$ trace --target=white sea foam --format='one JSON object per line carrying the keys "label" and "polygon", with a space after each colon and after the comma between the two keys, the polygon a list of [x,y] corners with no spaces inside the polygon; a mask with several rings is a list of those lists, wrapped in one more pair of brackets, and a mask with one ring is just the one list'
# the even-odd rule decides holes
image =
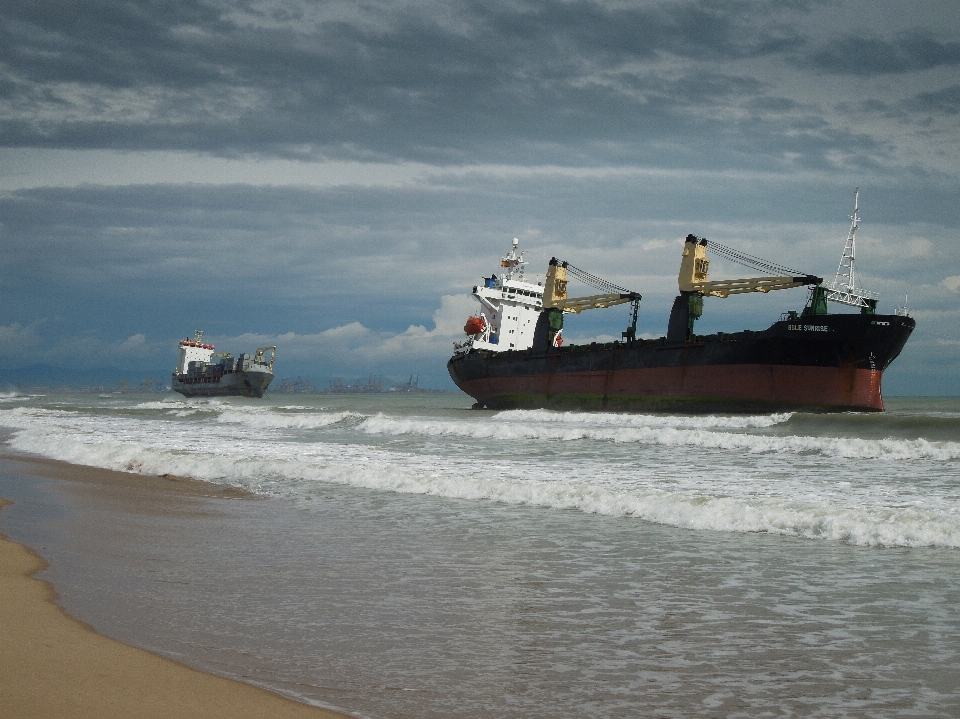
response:
{"label": "white sea foam", "polygon": [[272,410],[264,410],[255,412],[247,411],[225,410],[217,418],[218,422],[228,424],[241,424],[252,427],[278,429],[284,428],[299,429],[314,429],[326,427],[352,419],[359,419],[367,416],[359,413],[347,411],[326,413],[309,412],[279,412]]}
{"label": "white sea foam", "polygon": [[19,432],[12,441],[13,448],[75,463],[156,475],[170,473],[246,487],[252,490],[308,501],[320,483],[335,483],[364,488],[472,500],[488,500],[637,518],[689,529],[746,532],[767,532],[804,537],[840,540],[863,545],[960,547],[960,515],[954,502],[940,509],[897,505],[887,486],[868,498],[818,497],[789,488],[781,493],[750,494],[744,490],[734,496],[718,496],[686,483],[667,490],[651,480],[619,483],[546,472],[532,465],[481,468],[448,460],[443,466],[434,458],[365,447],[324,444],[288,445],[274,443],[255,448],[242,441],[230,442],[222,437],[200,437],[192,447],[176,446],[177,435],[159,436],[153,446],[111,439],[100,434],[79,435],[72,431],[33,428]]}
{"label": "white sea foam", "polygon": [[6,426],[14,428],[32,426],[37,422],[44,419],[75,416],[75,413],[67,410],[54,409],[35,407],[15,407],[15,408],[0,410],[0,426]]}
{"label": "white sea foam", "polygon": [[10,390],[8,391],[0,391],[0,402],[21,401],[46,397],[46,395],[42,393],[34,391],[14,390]]}
{"label": "white sea foam", "polygon": [[133,405],[132,409],[162,409],[164,410],[176,408],[182,408],[190,406],[185,401],[172,398],[163,400],[143,402]]}
{"label": "white sea foam", "polygon": [[232,406],[217,399],[205,398],[186,399],[178,396],[155,401],[142,402],[132,405],[131,409],[142,410],[160,410],[172,416],[181,417],[188,417],[200,414],[216,415]]}
{"label": "white sea foam", "polygon": [[[636,518],[696,530],[760,532],[845,541],[863,545],[960,547],[960,443],[901,438],[825,437],[809,434],[783,435],[791,415],[677,417],[538,411],[475,413],[366,414],[356,411],[202,400],[133,402],[126,400],[60,402],[47,398],[0,409],[0,424],[14,429],[11,449],[81,464],[157,475],[169,473],[235,485],[309,504],[324,483],[469,500],[486,500]],[[318,430],[336,427],[332,436]]]}
{"label": "white sea foam", "polygon": [[[319,406],[293,405],[287,404],[283,404],[282,407],[274,408],[278,410],[289,411],[298,411],[321,412],[326,411],[326,408]],[[255,410],[260,408],[244,407],[247,409]],[[237,405],[237,409],[241,409],[241,407]]]}
{"label": "white sea foam", "polygon": [[549,423],[583,425],[629,427],[725,428],[731,429],[757,427],[764,428],[784,423],[792,417],[794,413],[778,413],[766,415],[741,416],[737,415],[677,415],[564,412],[540,409],[541,410],[506,410],[495,415],[495,420],[499,422],[548,424]]}
{"label": "white sea foam", "polygon": [[540,424],[532,421],[500,421],[498,417],[483,421],[472,421],[420,418],[398,418],[377,414],[360,423],[360,429],[370,434],[443,436],[514,441],[543,440],[569,441],[582,440],[641,443],[677,447],[694,447],[762,453],[816,454],[836,458],[901,460],[924,459],[947,461],[960,459],[960,442],[932,442],[922,439],[870,439],[803,436],[776,436],[661,426],[603,426],[590,426],[584,423],[549,422]]}

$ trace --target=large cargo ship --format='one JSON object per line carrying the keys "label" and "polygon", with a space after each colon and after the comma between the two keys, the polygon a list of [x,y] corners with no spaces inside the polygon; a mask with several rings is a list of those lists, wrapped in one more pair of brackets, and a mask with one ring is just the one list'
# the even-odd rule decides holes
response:
{"label": "large cargo ship", "polygon": [[[552,258],[544,284],[527,282],[523,277],[523,258],[516,241],[501,262],[501,276],[493,275],[472,291],[482,310],[465,324],[466,341],[457,343],[447,368],[456,385],[477,400],[476,408],[536,407],[647,411],[731,412],[797,410],[816,411],[883,410],[881,383],[883,372],[900,353],[916,324],[904,306],[889,314],[877,314],[878,296],[857,287],[855,271],[855,233],[858,228],[858,202],[835,281],[829,283],[690,234],[685,240],[678,283],[680,291],[673,304],[665,337],[642,339],[635,335],[640,295]],[[693,327],[702,314],[705,297],[722,297],[749,292],[765,292],[808,286],[807,305],[799,312],[788,312],[765,330],[696,335]],[[633,323],[617,342],[578,346],[562,343],[563,314],[632,302]],[[772,276],[709,281],[707,250],[768,273]],[[568,272],[605,293],[569,299],[565,294]],[[859,308],[859,312],[830,313],[828,302]]]}
{"label": "large cargo ship", "polygon": [[171,388],[187,397],[204,396],[240,396],[262,398],[274,376],[272,372],[276,346],[259,347],[253,355],[241,354],[234,359],[229,353],[214,354],[215,346],[202,341],[203,331],[196,330],[194,340],[184,339],[179,342],[179,359],[177,367],[172,376]]}

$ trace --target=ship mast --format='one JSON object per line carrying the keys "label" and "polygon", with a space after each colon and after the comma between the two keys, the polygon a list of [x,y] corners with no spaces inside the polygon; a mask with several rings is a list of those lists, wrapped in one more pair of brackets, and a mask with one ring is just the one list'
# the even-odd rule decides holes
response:
{"label": "ship mast", "polygon": [[505,269],[501,274],[501,280],[513,280],[511,279],[523,280],[524,268],[523,251],[518,251],[519,239],[514,237],[511,250],[501,259],[501,267]]}
{"label": "ship mast", "polygon": [[879,297],[878,293],[867,291],[857,286],[855,263],[855,235],[859,227],[859,188],[856,188],[854,213],[851,217],[851,225],[835,278],[832,283],[826,283],[822,286],[827,290],[826,299],[830,301],[855,307],[868,308],[875,307]]}

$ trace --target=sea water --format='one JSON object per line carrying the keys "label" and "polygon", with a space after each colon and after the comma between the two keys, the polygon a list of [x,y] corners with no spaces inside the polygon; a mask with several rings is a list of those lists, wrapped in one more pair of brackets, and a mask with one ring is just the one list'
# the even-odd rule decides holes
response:
{"label": "sea water", "polygon": [[960,696],[960,399],[888,399],[887,413],[713,415],[612,414],[545,411],[472,411],[462,395],[276,395],[263,399],[183,399],[172,394],[41,394],[0,396],[0,426],[10,428],[9,450],[141,474],[189,476],[251,491],[260,500],[205,499],[192,512],[145,514],[62,497],[55,483],[0,481],[0,494],[20,493],[20,503],[0,514],[0,529],[42,551],[53,564],[48,573],[68,610],[100,631],[200,667],[364,717],[891,716],[959,716]]}

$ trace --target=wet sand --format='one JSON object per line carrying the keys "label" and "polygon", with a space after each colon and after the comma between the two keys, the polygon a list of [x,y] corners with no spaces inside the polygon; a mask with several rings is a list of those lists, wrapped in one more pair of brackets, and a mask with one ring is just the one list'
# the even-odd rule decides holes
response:
{"label": "wet sand", "polygon": [[[70,617],[56,602],[57,594],[50,584],[32,576],[49,566],[41,557],[28,548],[0,537],[0,716],[26,718],[68,717],[85,718],[172,717],[197,718],[238,717],[343,719],[346,715],[302,704],[247,684],[193,670],[179,663],[99,635],[87,625]],[[48,460],[0,455],[0,470],[97,486],[97,491],[120,501],[137,503],[150,511],[189,511],[190,499],[205,496],[234,496],[240,499],[245,495],[210,484],[179,477],[153,477],[89,468]],[[0,497],[0,509],[10,503]]]}

